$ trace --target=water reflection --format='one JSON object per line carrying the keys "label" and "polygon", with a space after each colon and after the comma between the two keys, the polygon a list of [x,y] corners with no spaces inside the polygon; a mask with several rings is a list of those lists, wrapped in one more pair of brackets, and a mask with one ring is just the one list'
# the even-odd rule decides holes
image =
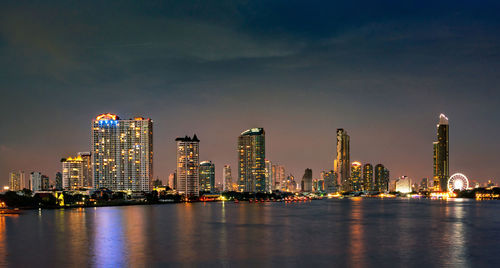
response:
{"label": "water reflection", "polygon": [[125,248],[124,227],[123,220],[121,216],[121,210],[116,208],[99,208],[94,214],[94,241],[93,254],[95,258],[93,261],[93,266],[106,267],[112,267],[125,266],[128,262],[128,255]]}
{"label": "water reflection", "polygon": [[465,221],[467,220],[466,209],[465,211],[464,206],[468,204],[462,203],[462,200],[453,200],[454,204],[446,207],[446,215],[450,220],[449,226],[447,229],[448,249],[449,260],[455,265],[458,265],[468,267],[469,265],[467,258],[466,249],[466,240],[467,234]]}
{"label": "water reflection", "polygon": [[7,255],[6,226],[6,216],[0,215],[0,266],[5,267],[7,266],[7,261],[6,259]]}
{"label": "water reflection", "polygon": [[362,202],[361,200],[357,201],[353,200],[351,203],[350,224],[349,231],[349,250],[350,260],[349,258],[350,267],[364,267],[366,263],[365,262],[365,254],[363,236],[363,215]]}

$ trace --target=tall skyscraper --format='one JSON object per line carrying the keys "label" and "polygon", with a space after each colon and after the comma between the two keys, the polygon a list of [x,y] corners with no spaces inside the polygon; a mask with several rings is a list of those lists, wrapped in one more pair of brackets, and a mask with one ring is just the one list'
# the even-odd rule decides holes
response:
{"label": "tall skyscraper", "polygon": [[383,190],[384,180],[384,173],[385,167],[381,164],[377,164],[375,167],[374,186],[374,191],[378,191],[381,192],[386,190]]}
{"label": "tall skyscraper", "polygon": [[363,166],[363,190],[366,191],[372,191],[374,187],[373,174],[373,166],[370,164],[368,163]]}
{"label": "tall skyscraper", "polygon": [[42,190],[42,174],[39,172],[31,172],[30,175],[30,190],[33,192]]}
{"label": "tall skyscraper", "polygon": [[25,175],[24,171],[14,171],[9,174],[9,190],[12,191],[18,191],[22,190],[27,187],[25,181],[26,183]]}
{"label": "tall skyscraper", "polygon": [[199,143],[200,141],[195,134],[192,138],[188,136],[182,137],[176,139],[177,145],[177,191],[182,194],[184,194],[189,197],[192,196],[199,196]]}
{"label": "tall skyscraper", "polygon": [[350,175],[350,152],[349,143],[350,145],[349,137],[344,129],[337,129],[336,158],[334,162],[334,170],[337,175],[337,180],[338,180],[337,184],[341,185],[342,191],[351,191],[351,186],[349,181]]}
{"label": "tall skyscraper", "polygon": [[224,184],[223,189],[224,187],[224,191],[233,191],[233,189],[232,184],[233,186],[232,178],[231,169],[230,165],[224,165],[223,172]]}
{"label": "tall skyscraper", "polygon": [[351,165],[351,175],[350,182],[351,188],[350,186],[351,191],[362,191],[362,172],[362,164],[359,162],[353,162]]}
{"label": "tall skyscraper", "polygon": [[153,177],[153,122],[150,118],[137,117],[126,120],[122,120],[116,115],[107,113],[97,116],[92,124],[93,137],[92,142],[92,160],[93,175],[94,182],[93,187],[97,189],[102,188],[107,188],[113,191],[150,191]]}
{"label": "tall skyscraper", "polygon": [[241,134],[238,138],[238,156],[239,160],[238,179],[238,191],[243,192],[266,192],[265,152],[265,133],[263,128],[252,128],[241,133]]}
{"label": "tall skyscraper", "polygon": [[302,183],[303,187],[302,190],[306,192],[312,192],[312,169],[307,168],[306,170],[305,168],[305,172],[302,178]]}
{"label": "tall skyscraper", "polygon": [[214,192],[215,190],[215,165],[210,161],[204,161],[200,163],[199,172],[199,177],[200,191],[205,192]]}
{"label": "tall skyscraper", "polygon": [[268,193],[272,192],[273,188],[272,186],[274,185],[273,178],[275,178],[274,174],[273,173],[273,166],[270,160],[265,160],[265,176],[266,180],[265,182],[266,188],[266,192],[268,192]]}
{"label": "tall skyscraper", "polygon": [[285,167],[281,165],[272,165],[272,172],[273,180],[272,178],[273,184],[273,189],[271,190],[279,190],[281,189],[280,186],[283,181],[285,181]]}
{"label": "tall skyscraper", "polygon": [[434,184],[434,191],[448,191],[449,167],[449,127],[448,118],[442,113],[439,118],[439,122],[437,126],[437,141],[433,143],[434,151],[434,170],[433,174]]}
{"label": "tall skyscraper", "polygon": [[78,155],[82,160],[82,174],[83,178],[82,179],[82,183],[83,187],[87,187],[89,188],[93,187],[92,161],[91,154],[90,152],[79,152]]}

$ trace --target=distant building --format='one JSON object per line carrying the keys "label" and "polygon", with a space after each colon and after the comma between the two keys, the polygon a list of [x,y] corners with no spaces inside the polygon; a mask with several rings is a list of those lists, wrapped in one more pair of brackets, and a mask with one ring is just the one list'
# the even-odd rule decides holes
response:
{"label": "distant building", "polygon": [[200,141],[195,134],[192,138],[187,136],[176,139],[177,145],[177,191],[188,196],[199,196],[199,143]]}
{"label": "distant building", "polygon": [[412,192],[412,186],[411,179],[406,176],[403,176],[395,180],[395,191],[397,192],[404,193],[408,193]]}
{"label": "distant building", "polygon": [[312,170],[308,168],[306,168],[304,174],[302,178],[302,186],[303,184],[302,190],[305,192],[312,192]]}
{"label": "distant building", "polygon": [[334,162],[334,169],[338,181],[337,184],[341,186],[343,191],[351,191],[350,174],[350,142],[349,137],[344,129],[337,129],[336,138],[337,136],[336,151],[336,158]]}
{"label": "distant building", "polygon": [[375,191],[382,192],[389,191],[389,181],[390,179],[389,174],[389,170],[385,168],[383,164],[378,164],[375,166],[374,175],[374,186],[373,190]]}
{"label": "distant building", "polygon": [[82,161],[82,183],[83,187],[92,188],[93,186],[93,177],[92,164],[92,160],[91,153],[89,152],[78,152],[78,156],[81,157]]}
{"label": "distant building", "polygon": [[168,181],[168,187],[170,187],[172,189],[177,189],[177,178],[175,170],[174,172],[169,174]]}
{"label": "distant building", "polygon": [[215,165],[210,161],[204,161],[200,163],[199,170],[199,175],[200,191],[203,192],[215,192]]}
{"label": "distant building", "polygon": [[325,180],[315,179],[313,181],[313,191],[315,192],[324,191],[324,181]]}
{"label": "distant building", "polygon": [[84,163],[83,159],[80,155],[76,157],[70,157],[61,159],[62,167],[62,188],[69,190],[75,190],[84,187]]}
{"label": "distant building", "polygon": [[266,187],[266,192],[270,193],[271,191],[272,193],[274,183],[273,182],[273,176],[274,178],[273,171],[273,166],[270,160],[265,160],[265,175],[266,181],[265,183]]}
{"label": "distant building", "polygon": [[[137,117],[126,120],[122,120],[116,115],[107,113],[97,116],[92,123],[92,149],[93,187],[97,189],[106,188],[112,191],[150,191],[153,177],[153,122],[150,118]],[[82,159],[87,156],[81,155]]]}
{"label": "distant building", "polygon": [[24,189],[25,187],[26,189],[25,181],[26,183],[25,175],[24,171],[14,171],[9,174],[9,190],[12,191],[19,191]]}
{"label": "distant building", "polygon": [[224,181],[223,179],[224,185],[224,191],[233,191],[233,189],[232,184],[233,186],[232,178],[232,174],[230,165],[224,165],[223,171],[223,175]]}
{"label": "distant building", "polygon": [[239,160],[238,179],[238,191],[243,192],[266,192],[265,161],[265,133],[263,128],[252,128],[241,133],[241,134],[238,138],[238,156]]}
{"label": "distant building", "polygon": [[273,181],[273,189],[271,190],[280,190],[280,188],[281,182],[285,181],[285,167],[281,165],[272,165],[272,176],[274,177],[272,181]]}
{"label": "distant building", "polygon": [[325,172],[323,173],[324,183],[324,191],[328,193],[334,193],[338,191],[337,184],[338,181],[337,177],[338,173],[337,173],[332,170],[333,171]]}
{"label": "distant building", "polygon": [[282,182],[282,191],[289,192],[296,192],[297,190],[297,183],[294,176],[291,173],[287,178],[283,184]]}
{"label": "distant building", "polygon": [[43,185],[42,174],[39,172],[31,172],[30,175],[30,190],[33,192],[38,191],[42,191],[43,189]]}
{"label": "distant building", "polygon": [[362,187],[364,191],[371,191],[374,189],[373,172],[373,167],[371,164],[367,163],[368,164],[363,165],[363,187]]}
{"label": "distant building", "polygon": [[361,166],[362,166],[360,162],[353,162],[351,165],[351,172],[350,185],[351,185],[350,189],[353,191],[363,191],[362,182],[361,176],[362,176]]}
{"label": "distant building", "polygon": [[152,182],[152,186],[153,188],[162,187],[163,185],[163,181],[159,179],[154,180]]}
{"label": "distant building", "polygon": [[434,170],[433,174],[434,184],[434,191],[441,191],[445,192],[448,191],[449,167],[449,127],[448,118],[442,113],[439,118],[439,122],[437,126],[437,141],[433,143],[434,151],[433,161],[434,163]]}
{"label": "distant building", "polygon": [[423,178],[421,181],[420,186],[420,190],[425,191],[427,191],[429,186],[429,179],[427,178]]}
{"label": "distant building", "polygon": [[63,189],[63,181],[62,174],[61,172],[57,172],[55,176],[55,190],[58,190],[59,191]]}

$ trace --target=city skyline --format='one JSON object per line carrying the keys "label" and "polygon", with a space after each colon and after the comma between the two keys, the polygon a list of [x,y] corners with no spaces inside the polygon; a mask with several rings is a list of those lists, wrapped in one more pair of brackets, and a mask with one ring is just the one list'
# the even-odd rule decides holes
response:
{"label": "city skyline", "polygon": [[272,4],[227,2],[199,3],[193,7],[189,3],[137,4],[125,1],[100,5],[93,3],[65,5],[38,2],[34,7],[26,7],[28,3],[6,3],[0,12],[0,53],[3,57],[0,106],[2,131],[0,135],[0,183],[7,185],[9,172],[16,170],[39,171],[52,178],[60,168],[59,158],[90,150],[88,122],[98,114],[110,112],[128,118],[141,115],[155,119],[155,176],[165,181],[175,167],[175,144],[171,140],[186,133],[197,133],[203,141],[200,146],[200,158],[212,160],[216,166],[217,182],[221,180],[222,168],[226,163],[236,168],[234,141],[240,130],[255,127],[266,128],[266,158],[282,165],[300,181],[304,168],[311,168],[315,175],[333,168],[335,142],[333,137],[337,128],[345,128],[351,138],[351,161],[374,164],[383,163],[395,178],[406,175],[415,180],[433,178],[432,159],[436,116],[444,112],[450,119],[450,174],[461,172],[481,182],[493,179],[498,182],[499,144],[496,137],[499,114],[496,108],[500,100],[498,69],[499,61],[500,29],[496,14],[499,3],[461,3],[449,2],[438,5],[426,3],[393,3],[390,8],[382,8],[367,1],[361,3],[369,8],[360,9],[359,4],[276,2]]}

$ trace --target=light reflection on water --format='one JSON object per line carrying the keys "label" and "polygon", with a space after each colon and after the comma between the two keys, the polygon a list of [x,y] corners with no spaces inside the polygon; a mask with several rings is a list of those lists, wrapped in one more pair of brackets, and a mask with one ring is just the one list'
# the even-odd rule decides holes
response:
{"label": "light reflection on water", "polygon": [[[30,211],[18,217],[0,217],[0,266],[71,266],[118,267],[122,266],[143,267],[172,265],[205,266],[307,266],[318,265],[359,267],[470,266],[487,266],[500,261],[496,246],[500,232],[499,202],[408,200],[365,200],[327,200],[287,204],[283,203],[239,204],[229,203],[195,203],[148,206],[114,207],[67,210]],[[27,258],[25,252],[30,252]]]}

